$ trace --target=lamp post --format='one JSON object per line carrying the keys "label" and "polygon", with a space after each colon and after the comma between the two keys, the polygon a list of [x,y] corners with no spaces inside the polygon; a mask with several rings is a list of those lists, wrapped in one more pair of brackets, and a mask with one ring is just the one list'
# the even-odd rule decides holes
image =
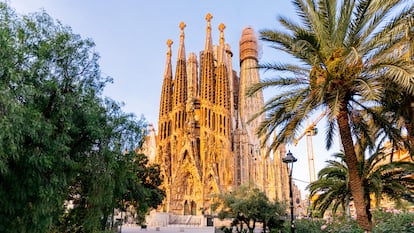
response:
{"label": "lamp post", "polygon": [[297,161],[297,160],[289,150],[285,157],[282,160],[283,162],[287,164],[289,176],[289,187],[290,205],[291,223],[291,233],[293,233],[295,232],[294,213],[293,194],[292,185],[292,179],[293,163]]}

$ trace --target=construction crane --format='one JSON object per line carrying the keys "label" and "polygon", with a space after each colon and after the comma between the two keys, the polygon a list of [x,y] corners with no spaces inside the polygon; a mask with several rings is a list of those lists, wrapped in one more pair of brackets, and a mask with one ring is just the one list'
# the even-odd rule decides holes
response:
{"label": "construction crane", "polygon": [[294,144],[296,147],[298,143],[306,134],[306,140],[308,159],[309,175],[310,179],[310,183],[314,182],[316,180],[316,176],[314,160],[314,155],[312,137],[316,135],[318,131],[317,130],[316,126],[319,121],[326,115],[326,111],[325,111],[317,117],[313,122],[309,124],[309,120],[308,118],[308,125],[304,132],[295,139],[294,140]]}

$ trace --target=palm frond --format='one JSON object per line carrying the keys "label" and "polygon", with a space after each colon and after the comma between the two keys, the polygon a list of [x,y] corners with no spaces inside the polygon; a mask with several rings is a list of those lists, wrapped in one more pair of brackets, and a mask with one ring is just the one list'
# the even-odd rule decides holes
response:
{"label": "palm frond", "polygon": [[[378,1],[376,3],[377,7],[372,7],[371,12],[369,15],[370,19],[368,21],[363,33],[361,33],[361,42],[364,43],[368,41],[372,41],[372,36],[376,34],[384,34],[380,31],[386,31],[390,29],[394,29],[396,24],[394,23],[401,20],[396,20],[397,18],[404,19],[407,15],[407,13],[404,13],[404,10],[398,13],[394,13],[396,7],[397,8],[402,1],[400,0],[391,0],[386,2]],[[388,20],[387,18],[391,12],[397,15],[395,19]],[[393,27],[383,26],[384,22],[387,22],[384,24],[391,24],[395,26]],[[360,46],[363,47],[370,47],[368,46]]]}
{"label": "palm frond", "polygon": [[337,1],[326,0],[322,0],[318,2],[319,15],[319,19],[322,23],[325,33],[322,34],[327,36],[325,37],[327,38],[323,38],[325,42],[326,41],[332,42],[332,41],[336,42],[335,37],[336,26],[337,22],[336,15],[336,7]]}
{"label": "palm frond", "polygon": [[367,14],[369,10],[369,8],[373,0],[361,0],[356,2],[355,11],[354,10],[353,15],[351,18],[346,44],[351,47],[359,47],[357,43],[360,43],[361,33],[365,25],[366,20],[370,17],[368,16],[367,18]]}
{"label": "palm frond", "polygon": [[360,47],[362,54],[370,55],[365,57],[369,60],[380,60],[384,57],[388,57],[393,54],[400,49],[401,41],[405,40],[405,33],[406,29],[407,21],[413,13],[414,5],[410,8],[405,8],[393,17],[387,21],[387,23],[383,26],[383,22],[379,22],[381,26],[379,30],[374,33],[368,34],[370,29],[367,29],[366,34],[364,37],[365,39]]}
{"label": "palm frond", "polygon": [[328,120],[328,122],[327,129],[325,134],[326,134],[325,140],[326,144],[326,148],[329,149],[333,146],[334,141],[336,134],[337,126],[335,122],[336,121],[332,121]]}
{"label": "palm frond", "polygon": [[343,3],[340,8],[339,19],[338,18],[335,34],[337,43],[341,42],[342,43],[343,43],[345,47],[352,47],[352,45],[347,43],[346,39],[348,35],[349,30],[349,22],[351,22],[352,13],[354,8],[355,2],[356,1],[343,1]]}
{"label": "palm frond", "polygon": [[314,26],[313,26],[315,21],[314,16],[315,7],[312,1],[306,0],[306,4],[303,0],[292,0],[292,2],[296,10],[296,13],[299,17],[303,25],[304,25],[306,29],[310,31],[314,31]]}

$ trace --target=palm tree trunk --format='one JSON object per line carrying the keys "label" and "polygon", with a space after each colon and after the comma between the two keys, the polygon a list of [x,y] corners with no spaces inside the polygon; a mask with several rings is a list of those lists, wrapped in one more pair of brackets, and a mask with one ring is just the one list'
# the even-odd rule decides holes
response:
{"label": "palm tree trunk", "polygon": [[408,97],[411,99],[411,104],[409,110],[409,116],[411,117],[407,124],[406,123],[407,132],[407,136],[410,147],[411,145],[410,151],[413,150],[414,150],[414,114],[414,97],[410,97],[412,96]]}
{"label": "palm tree trunk", "polygon": [[364,230],[369,231],[371,230],[371,224],[368,217],[365,204],[364,197],[364,190],[362,181],[359,173],[357,157],[355,151],[349,123],[349,118],[346,104],[343,104],[337,119],[340,135],[345,155],[346,163],[349,169],[350,187],[356,211],[357,217],[357,222]]}
{"label": "palm tree trunk", "polygon": [[[409,112],[410,120],[407,127],[408,135],[408,141],[411,148],[409,148],[410,153],[412,158],[413,156],[412,152],[414,145],[414,117],[414,96],[410,95],[408,95],[410,99],[411,104],[410,105]],[[414,52],[414,39],[410,38],[408,26],[410,24],[407,24],[406,35],[406,39],[408,43],[408,48],[406,56],[407,61],[412,64],[414,62],[411,57],[412,56],[412,52]]]}

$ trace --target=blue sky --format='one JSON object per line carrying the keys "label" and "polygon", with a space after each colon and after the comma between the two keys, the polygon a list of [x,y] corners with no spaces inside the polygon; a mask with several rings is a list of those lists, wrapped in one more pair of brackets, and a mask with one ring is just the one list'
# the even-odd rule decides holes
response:
{"label": "blue sky", "polygon": [[[242,30],[247,26],[251,26],[257,31],[264,29],[278,29],[277,16],[282,15],[295,19],[295,11],[292,4],[287,0],[185,0],[164,1],[160,0],[111,0],[12,0],[7,2],[20,14],[25,14],[43,9],[54,18],[71,27],[74,33],[79,34],[84,38],[92,38],[96,44],[96,50],[101,55],[100,63],[102,72],[114,79],[114,83],[107,86],[104,94],[120,102],[124,102],[123,111],[133,113],[139,117],[143,115],[149,122],[156,124],[158,119],[158,111],[167,48],[166,43],[167,39],[173,39],[173,66],[177,54],[179,38],[179,25],[182,20],[186,23],[185,34],[185,43],[186,53],[193,52],[197,53],[204,48],[206,23],[205,18],[207,13],[213,14],[212,25],[213,44],[218,44],[219,36],[218,25],[223,22],[226,26],[225,33],[225,41],[230,44],[234,55],[233,60],[234,67],[237,69],[239,53],[238,47]],[[303,138],[296,148],[292,145],[287,147],[298,159],[293,172],[294,177],[301,180],[309,181],[306,145],[306,138]],[[316,167],[317,171],[324,165],[324,161],[337,150],[326,151],[323,136],[324,125],[319,125],[320,134],[313,139]],[[288,57],[270,48],[268,44],[261,43],[261,62],[272,61],[286,61]],[[296,181],[302,190],[308,184]],[[271,74],[264,73],[262,78]],[[266,92],[264,96],[272,94]]]}

